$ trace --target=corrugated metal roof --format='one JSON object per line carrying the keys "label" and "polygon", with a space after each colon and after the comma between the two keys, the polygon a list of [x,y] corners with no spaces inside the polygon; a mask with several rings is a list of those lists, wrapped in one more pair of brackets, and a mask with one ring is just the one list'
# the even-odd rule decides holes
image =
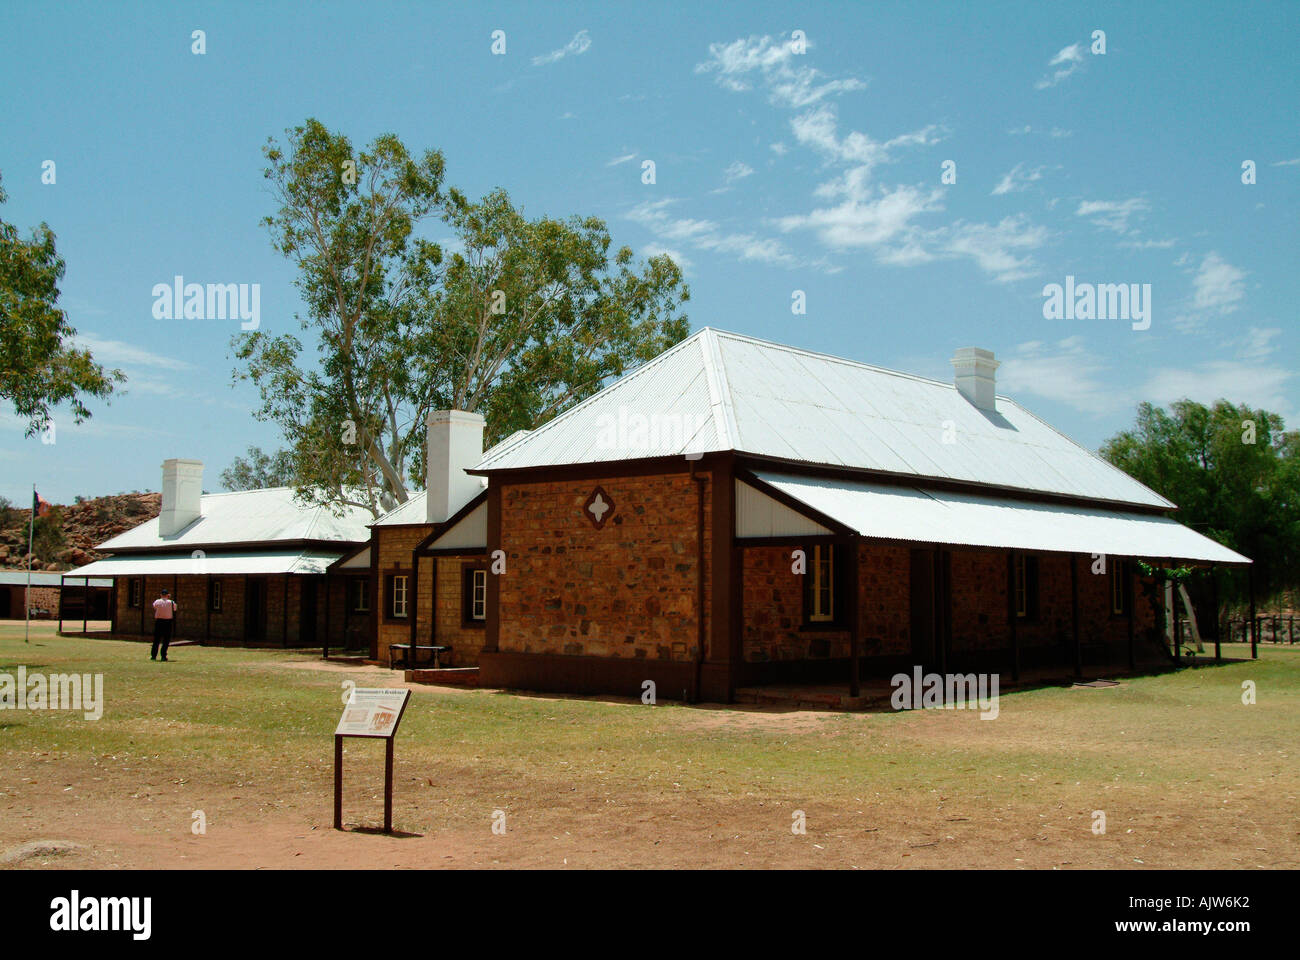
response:
{"label": "corrugated metal roof", "polygon": [[282,574],[308,575],[325,573],[328,565],[342,556],[342,552],[312,551],[248,551],[244,552],[216,553],[196,558],[191,553],[126,555],[93,562],[68,574],[80,576],[208,575],[231,575],[246,574],[259,575]]}
{"label": "corrugated metal roof", "polygon": [[1170,519],[1156,515],[925,489],[907,486],[761,472],[754,475],[784,493],[866,535],[886,539],[971,546],[1239,564],[1251,562],[1247,558]]}
{"label": "corrugated metal roof", "polygon": [[423,490],[410,495],[406,502],[386,513],[372,524],[372,526],[389,526],[407,524],[423,524],[427,522],[426,495]]}
{"label": "corrugated metal roof", "polygon": [[346,507],[343,517],[336,516],[325,506],[307,505],[295,500],[293,488],[281,487],[238,492],[202,495],[200,506],[201,516],[177,535],[165,538],[159,536],[159,518],[153,518],[101,544],[97,549],[110,552],[126,548],[162,548],[275,541],[321,540],[360,543],[369,539],[367,526],[373,518],[367,510],[357,507]]}
{"label": "corrugated metal roof", "polygon": [[[73,576],[74,571],[67,571],[66,574],[41,572],[33,571],[31,575],[31,586],[36,587],[60,586],[61,576]],[[15,585],[26,586],[28,575],[26,571],[0,571],[0,585]],[[111,580],[98,581],[92,580],[89,586],[111,586]],[[78,582],[75,586],[82,586]]]}
{"label": "corrugated metal roof", "polygon": [[[488,453],[477,467],[483,471],[732,450],[811,464],[870,470],[1164,508],[1173,504],[1054,429],[1009,398],[998,396],[996,413],[985,413],[964,398],[954,385],[709,328],[705,328],[517,442]],[[649,421],[650,430],[638,432],[634,419],[639,416]]]}

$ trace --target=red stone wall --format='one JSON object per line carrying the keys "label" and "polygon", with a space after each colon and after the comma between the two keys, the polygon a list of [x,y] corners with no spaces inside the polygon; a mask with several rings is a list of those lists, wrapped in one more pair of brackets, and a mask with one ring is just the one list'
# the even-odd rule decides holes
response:
{"label": "red stone wall", "polygon": [[438,557],[422,559],[421,577],[432,576],[432,571],[426,572],[426,568],[436,559],[437,572],[435,644],[452,647],[451,655],[442,657],[443,664],[459,667],[477,667],[486,632],[486,625],[466,626],[463,599],[463,585],[464,569],[487,565],[484,557]]}
{"label": "red stone wall", "polygon": [[[684,473],[592,480],[503,484],[501,490],[501,535],[508,568],[499,580],[499,649],[503,652],[534,653],[692,661],[697,646],[697,483]],[[584,503],[599,484],[616,507],[598,531],[584,510]],[[705,601],[708,605],[708,560],[711,543],[710,503],[705,495]]]}
{"label": "red stone wall", "polygon": [[[848,657],[848,631],[802,630],[802,577],[791,572],[791,547],[749,547],[744,550],[743,656],[750,662]],[[1009,649],[1007,554],[998,550],[951,550],[952,612],[952,651],[963,654]],[[910,549],[905,546],[862,542],[859,553],[860,634],[864,656],[903,655],[910,654]],[[1073,633],[1069,557],[1045,553],[1039,557],[1039,617],[1017,624],[1021,648],[1069,643]],[[1091,573],[1091,557],[1078,558],[1081,642],[1105,642],[1116,646],[1127,642],[1127,618],[1110,615],[1110,576]],[[1139,587],[1136,628],[1139,633],[1154,622],[1149,606],[1142,602]]]}
{"label": "red stone wall", "polygon": [[410,642],[409,614],[414,606],[417,619],[417,631],[420,636],[428,636],[432,604],[432,578],[430,558],[422,558],[418,583],[413,579],[408,582],[408,619],[397,620],[387,617],[389,606],[385,589],[387,576],[398,570],[413,578],[412,550],[433,530],[432,525],[411,526],[380,526],[372,529],[372,549],[378,552],[379,575],[371,605],[377,604],[378,642],[377,652],[379,661],[388,663],[390,644]]}

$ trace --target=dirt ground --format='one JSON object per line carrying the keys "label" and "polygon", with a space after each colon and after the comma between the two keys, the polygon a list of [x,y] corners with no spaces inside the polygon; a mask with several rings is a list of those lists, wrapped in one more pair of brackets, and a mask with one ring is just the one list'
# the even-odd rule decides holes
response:
{"label": "dirt ground", "polygon": [[[878,715],[719,707],[673,708],[668,721],[675,744],[662,753],[658,739],[645,741],[652,760],[638,765],[588,739],[586,751],[520,755],[496,740],[465,736],[445,752],[423,749],[405,728],[396,740],[394,836],[382,836],[382,744],[349,740],[345,763],[345,831],[332,830],[332,757],[329,746],[250,764],[218,752],[177,759],[107,747],[90,751],[61,748],[56,737],[38,749],[1,751],[6,765],[0,780],[0,856],[35,840],[53,842],[7,865],[11,868],[377,868],[381,867],[848,868],[965,867],[1021,868],[1294,868],[1300,865],[1300,785],[1293,739],[1255,744],[1225,728],[1213,747],[1239,757],[1232,770],[1196,761],[1195,744],[1180,746],[1179,721],[1117,744],[1114,730],[1070,730],[1079,718],[1021,713],[1003,706],[1003,719],[991,724],[953,711],[916,711],[904,727]],[[572,736],[593,709],[616,725],[646,709],[642,704],[415,686],[410,714],[432,703],[468,717],[482,710],[524,710],[530,724]],[[304,657],[270,665],[293,679],[346,677],[361,685],[398,686],[390,671],[324,663]],[[844,763],[843,746],[866,736],[878,750],[857,767]],[[154,720],[163,736],[191,735],[199,723],[176,716]],[[1092,709],[1121,711],[1103,703],[1119,689],[1066,693]],[[1051,737],[1060,737],[1065,763],[1036,754]],[[1175,684],[1207,668],[1144,682]],[[1104,836],[1091,830],[1099,807],[1108,817]],[[806,834],[791,831],[799,810],[806,819]],[[194,833],[196,811],[204,811],[206,833]],[[798,750],[789,767],[782,767],[782,749]],[[801,789],[801,770],[818,788]],[[1142,753],[1167,750],[1163,761]]]}

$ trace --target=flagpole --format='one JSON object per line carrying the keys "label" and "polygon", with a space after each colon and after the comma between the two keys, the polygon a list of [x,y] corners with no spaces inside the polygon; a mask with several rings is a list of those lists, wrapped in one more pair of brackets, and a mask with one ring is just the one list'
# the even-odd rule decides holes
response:
{"label": "flagpole", "polygon": [[31,575],[32,555],[34,539],[34,522],[37,506],[37,495],[34,483],[30,518],[29,519],[29,547],[27,561],[27,583],[25,597],[25,644],[29,643],[31,600]]}

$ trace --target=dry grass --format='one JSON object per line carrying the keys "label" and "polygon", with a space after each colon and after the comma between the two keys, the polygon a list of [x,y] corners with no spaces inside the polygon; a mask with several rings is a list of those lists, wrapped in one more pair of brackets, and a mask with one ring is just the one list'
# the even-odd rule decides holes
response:
{"label": "dry grass", "polygon": [[[175,647],[171,664],[150,663],[145,646],[117,641],[55,637],[46,625],[24,649],[21,624],[0,627],[0,670],[104,673],[107,705],[102,720],[55,712],[0,712],[0,853],[38,838],[79,844],[57,855],[29,857],[22,866],[334,866],[895,867],[1296,867],[1299,863],[1300,648],[1262,648],[1262,660],[1138,678],[1108,689],[1047,688],[1004,695],[997,721],[967,711],[843,714],[613,702],[417,686],[397,739],[395,837],[331,830],[332,738],[345,678],[363,685],[399,685],[390,671],[326,664],[306,653]],[[353,827],[382,819],[382,745],[348,740],[345,815]],[[1259,702],[1243,706],[1241,683],[1256,682]],[[806,836],[790,831],[796,809],[807,815]],[[498,809],[507,815],[504,837],[489,829]],[[1093,811],[1106,813],[1107,832],[1093,835]],[[206,836],[190,832],[198,809],[207,817]]]}

